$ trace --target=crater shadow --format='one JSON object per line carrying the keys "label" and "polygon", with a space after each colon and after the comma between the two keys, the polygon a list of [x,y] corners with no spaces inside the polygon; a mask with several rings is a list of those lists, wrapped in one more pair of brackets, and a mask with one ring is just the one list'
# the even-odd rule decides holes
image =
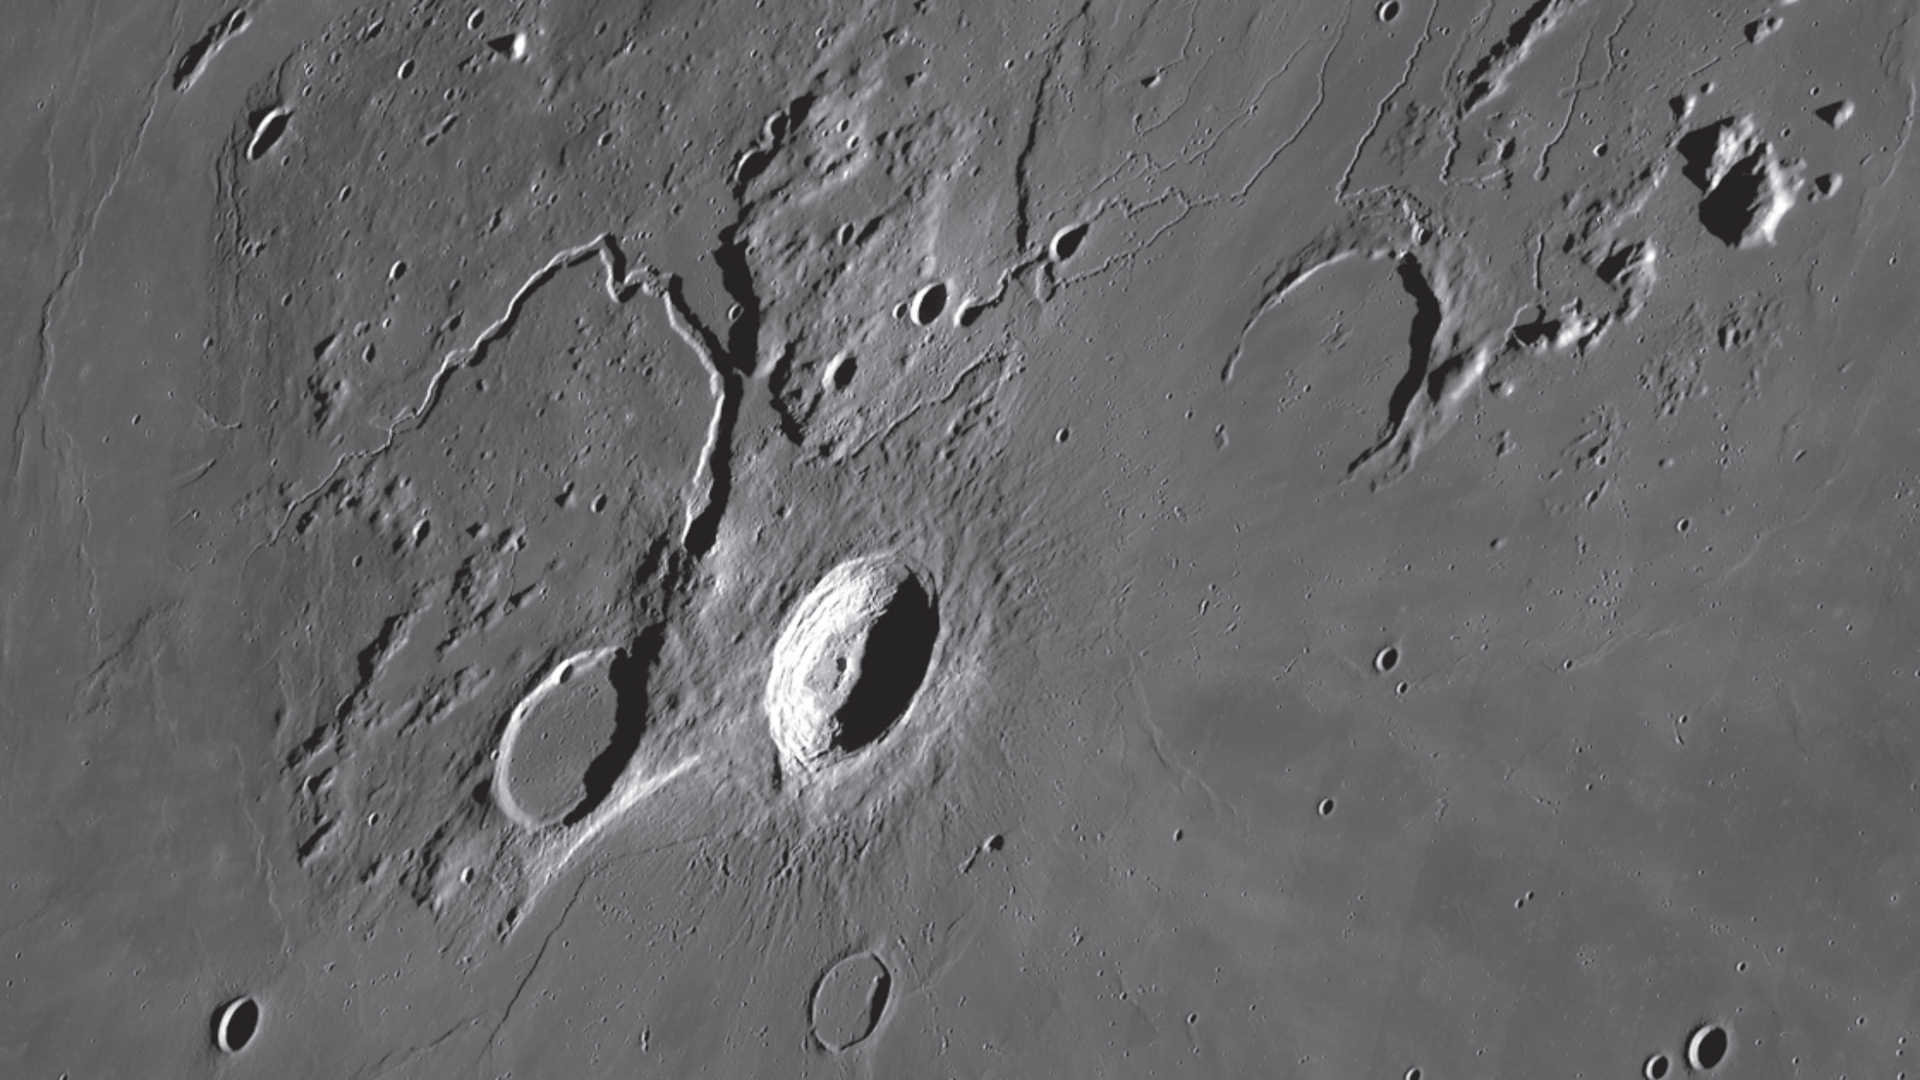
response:
{"label": "crater shadow", "polygon": [[868,629],[859,675],[839,712],[840,723],[833,739],[833,749],[845,753],[856,751],[878,740],[907,710],[927,674],[940,625],[933,599],[918,579],[908,574],[893,592],[886,605]]}
{"label": "crater shadow", "polygon": [[634,755],[649,725],[649,682],[664,642],[664,626],[656,624],[643,631],[632,645],[620,651],[608,663],[606,676],[615,693],[614,730],[606,745],[581,774],[582,798],[563,820],[563,824],[571,826],[583,820],[609,796]]}

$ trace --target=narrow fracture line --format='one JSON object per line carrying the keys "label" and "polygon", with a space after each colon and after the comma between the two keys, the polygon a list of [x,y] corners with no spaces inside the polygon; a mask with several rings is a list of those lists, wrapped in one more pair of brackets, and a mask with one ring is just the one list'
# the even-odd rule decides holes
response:
{"label": "narrow fracture line", "polygon": [[693,556],[704,555],[711,548],[731,487],[730,449],[732,432],[738,413],[743,384],[738,372],[722,362],[723,352],[716,337],[693,314],[685,299],[681,280],[676,275],[667,279],[663,292],[668,322],[705,367],[715,404],[705,443],[695,465],[693,487],[698,492],[704,477],[705,497],[698,505],[690,499],[681,544]]}
{"label": "narrow fracture line", "polygon": [[736,423],[740,398],[738,377],[709,373],[710,388],[716,399],[714,413],[710,421],[706,443],[696,467],[696,481],[702,472],[706,477],[706,494],[703,505],[697,506],[690,501],[682,537],[682,546],[696,558],[710,550],[716,536],[719,518],[725,509],[731,486],[730,446],[732,433]]}
{"label": "narrow fracture line", "polygon": [[605,233],[589,241],[560,250],[532,273],[513,294],[500,317],[481,330],[470,345],[456,348],[444,355],[419,404],[403,411],[386,425],[384,440],[377,447],[343,454],[319,481],[292,499],[264,547],[278,542],[296,513],[327,489],[344,468],[355,461],[370,461],[390,451],[401,433],[418,427],[437,404],[442,390],[451,374],[477,361],[491,344],[509,333],[533,292],[553,279],[562,270],[597,255],[606,273],[603,284],[610,301],[621,305],[637,293],[656,295],[663,290],[664,275],[643,260],[631,269],[615,235]]}
{"label": "narrow fracture line", "polygon": [[1269,169],[1301,137],[1316,118],[1326,100],[1326,73],[1333,55],[1343,43],[1352,15],[1352,6],[1350,5],[1332,42],[1322,60],[1317,77],[1315,101],[1295,131],[1273,150],[1267,158],[1230,199],[1234,203],[1243,202]]}
{"label": "narrow fracture line", "polygon": [[1400,78],[1378,104],[1374,120],[1355,146],[1353,154],[1336,189],[1336,202],[1344,201],[1350,188],[1353,175],[1359,165],[1365,146],[1379,130],[1393,101],[1409,83],[1420,56],[1431,37],[1433,21],[1440,2],[1436,0],[1430,10],[1421,36],[1415,44],[1403,68]]}
{"label": "narrow fracture line", "polygon": [[888,440],[922,410],[941,406],[954,399],[968,380],[978,371],[990,363],[1011,360],[1008,355],[997,350],[985,353],[957,374],[946,391],[941,396],[920,401],[908,408],[883,430],[870,435],[851,450],[837,456],[837,460],[844,461],[857,457],[877,442]]}
{"label": "narrow fracture line", "polygon": [[657,286],[647,271],[637,275],[626,273],[622,265],[624,261],[612,234],[604,234],[593,240],[558,252],[524,282],[508,302],[501,316],[481,331],[470,346],[455,349],[446,354],[432,379],[420,404],[395,418],[389,429],[390,434],[406,426],[418,426],[437,403],[441,388],[452,373],[480,359],[488,347],[510,331],[531,295],[564,269],[598,255],[606,271],[605,285],[609,298],[621,304],[637,290],[648,291]]}

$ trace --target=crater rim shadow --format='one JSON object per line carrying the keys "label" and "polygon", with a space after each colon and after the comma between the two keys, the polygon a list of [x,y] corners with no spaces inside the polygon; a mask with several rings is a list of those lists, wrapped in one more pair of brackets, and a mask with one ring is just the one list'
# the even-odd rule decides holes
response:
{"label": "crater rim shadow", "polygon": [[650,727],[649,700],[650,678],[664,646],[665,624],[654,624],[643,630],[630,645],[619,650],[608,662],[605,676],[615,695],[614,730],[608,742],[581,773],[582,799],[561,819],[562,826],[578,825],[610,796]]}
{"label": "crater rim shadow", "polygon": [[915,573],[905,573],[880,613],[868,627],[859,675],[838,711],[831,747],[838,754],[851,755],[881,740],[906,714],[927,677],[941,628],[936,599]]}

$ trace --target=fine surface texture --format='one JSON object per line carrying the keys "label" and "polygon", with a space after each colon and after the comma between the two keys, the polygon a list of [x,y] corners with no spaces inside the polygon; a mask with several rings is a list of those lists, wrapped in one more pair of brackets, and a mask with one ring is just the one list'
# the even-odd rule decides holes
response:
{"label": "fine surface texture", "polygon": [[1920,21],[1906,0],[459,0],[84,0],[15,4],[4,53],[0,719],[0,1077],[1276,1077],[1337,1080],[1902,1078],[1920,1073],[1920,711],[1919,206]]}

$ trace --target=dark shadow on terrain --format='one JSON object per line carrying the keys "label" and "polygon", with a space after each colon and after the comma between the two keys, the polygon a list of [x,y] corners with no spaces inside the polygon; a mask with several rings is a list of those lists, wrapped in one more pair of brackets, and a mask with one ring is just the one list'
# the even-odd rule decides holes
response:
{"label": "dark shadow on terrain", "polygon": [[840,725],[834,739],[835,750],[853,752],[876,741],[905,713],[926,674],[940,625],[933,601],[917,578],[908,575],[868,631],[858,680],[839,711]]}
{"label": "dark shadow on terrain", "polygon": [[[720,398],[717,403],[707,466],[710,486],[704,507],[688,524],[681,544],[695,558],[703,557],[711,547],[730,495],[732,437],[737,421],[743,391],[743,367],[695,315],[685,299],[683,282],[676,276],[668,279],[665,289],[670,306],[686,324],[705,363],[720,383]],[[739,302],[743,312],[731,333],[737,339],[742,332],[740,324],[751,323],[746,332],[757,342],[758,328],[757,299],[750,308],[745,299]],[[752,372],[751,357],[744,366],[744,371]],[[732,233],[723,233],[730,248]],[[739,272],[746,272],[742,260]]]}
{"label": "dark shadow on terrain", "polygon": [[1467,89],[1460,107],[1461,117],[1468,115],[1492,94],[1497,84],[1494,74],[1497,67],[1511,54],[1526,47],[1553,6],[1553,0],[1536,0],[1511,23],[1506,33],[1478,62],[1465,78]]}
{"label": "dark shadow on terrain", "polygon": [[1442,320],[1440,303],[1426,279],[1418,261],[1410,255],[1399,260],[1396,270],[1402,284],[1417,306],[1410,328],[1408,369],[1391,393],[1386,431],[1389,435],[1402,425],[1416,397],[1427,383],[1435,340]]}
{"label": "dark shadow on terrain", "polygon": [[726,510],[730,496],[732,479],[730,450],[741,404],[742,390],[740,375],[725,371],[722,375],[723,391],[717,406],[712,452],[707,463],[710,488],[706,504],[697,516],[689,522],[684,539],[685,549],[696,558],[702,557],[713,547],[720,521]]}
{"label": "dark shadow on terrain", "polygon": [[287,131],[291,114],[287,108],[277,105],[270,108],[258,110],[251,116],[250,121],[253,132],[246,151],[247,158],[251,161],[258,161],[269,153]]}
{"label": "dark shadow on terrain", "polygon": [[1639,264],[1645,250],[1644,243],[1633,243],[1614,248],[1596,267],[1596,272],[1601,279],[1609,284],[1619,285],[1624,275],[1630,268]]}
{"label": "dark shadow on terrain", "polygon": [[1757,150],[1730,167],[1724,178],[1699,204],[1698,215],[1703,226],[1714,236],[1730,246],[1738,246],[1746,232],[1760,215],[1768,196],[1764,150]]}
{"label": "dark shadow on terrain", "polygon": [[615,693],[616,706],[614,731],[607,745],[587,767],[582,777],[583,797],[562,823],[570,826],[582,820],[607,798],[636,751],[649,724],[648,685],[651,672],[660,654],[664,638],[664,625],[656,624],[643,631],[631,646],[617,654],[609,663],[606,675]]}
{"label": "dark shadow on terrain", "polygon": [[762,312],[751,271],[746,258],[745,245],[734,226],[729,226],[720,232],[718,245],[711,254],[721,274],[723,289],[740,308],[740,314],[729,324],[725,360],[730,368],[744,376],[752,376],[757,361]]}
{"label": "dark shadow on terrain", "polygon": [[1723,131],[1730,130],[1735,119],[1728,117],[1689,132],[1676,142],[1675,148],[1684,160],[1682,174],[1703,193],[1713,187],[1711,171]]}
{"label": "dark shadow on terrain", "polygon": [[889,1002],[891,985],[891,974],[883,964],[869,988],[869,993],[866,1026],[869,1035],[877,1029]]}

